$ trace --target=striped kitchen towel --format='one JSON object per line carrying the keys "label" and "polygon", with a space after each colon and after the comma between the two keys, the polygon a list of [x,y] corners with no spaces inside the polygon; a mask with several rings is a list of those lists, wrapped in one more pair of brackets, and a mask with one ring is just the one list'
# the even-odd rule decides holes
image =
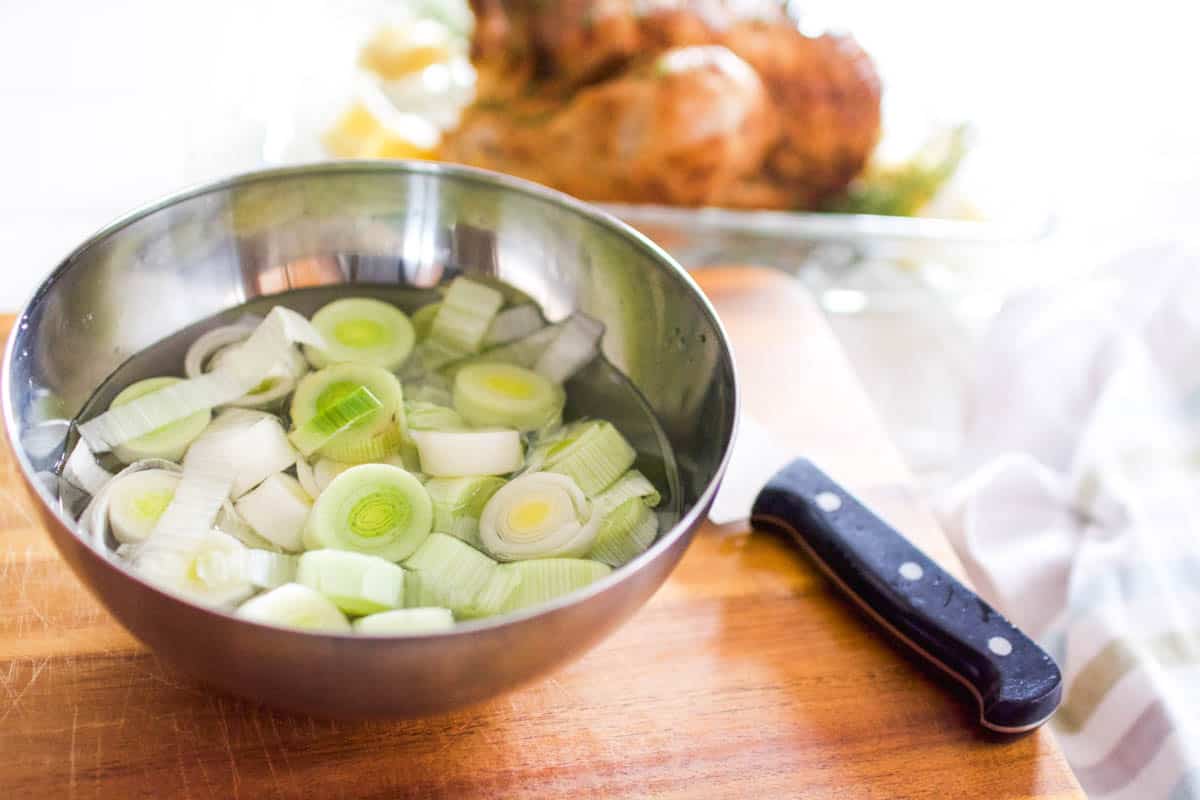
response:
{"label": "striped kitchen towel", "polygon": [[943,521],[979,589],[1053,653],[1065,674],[1064,702],[1050,724],[1081,783],[1092,798],[1200,800],[1200,255],[1175,248],[1157,248],[1131,253],[1070,290],[1040,291],[1007,304],[983,342],[966,449],[953,486],[938,499]]}

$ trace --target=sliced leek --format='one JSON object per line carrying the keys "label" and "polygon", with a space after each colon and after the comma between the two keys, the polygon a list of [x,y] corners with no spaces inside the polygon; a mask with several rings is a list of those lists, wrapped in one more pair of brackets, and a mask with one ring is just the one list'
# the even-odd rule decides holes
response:
{"label": "sliced leek", "polygon": [[289,583],[246,601],[236,610],[236,615],[244,619],[273,626],[316,632],[348,633],[351,629],[349,621],[333,602],[309,587],[296,583]]}
{"label": "sliced leek", "polygon": [[[581,588],[645,552],[658,534],[659,490],[632,466],[637,454],[616,428],[601,419],[563,425],[564,383],[597,355],[604,325],[582,314],[548,326],[534,304],[503,309],[503,292],[468,278],[457,278],[434,303],[409,316],[390,304],[362,297],[337,300],[320,309],[311,322],[283,307],[210,330],[192,343],[184,362],[187,379],[161,378],[128,386],[107,411],[79,425],[81,439],[64,464],[62,491],[79,486],[93,496],[79,519],[81,531],[103,551],[124,559],[138,575],[169,592],[210,607],[233,607],[242,618],[298,629],[394,636],[446,631],[454,622],[529,607]],[[111,451],[130,466],[111,476],[94,454]]]}
{"label": "sliced leek", "polygon": [[414,329],[417,340],[422,341],[427,339],[432,329],[433,322],[441,306],[440,302],[425,305],[412,314],[410,320]]}
{"label": "sliced leek", "polygon": [[289,440],[306,458],[337,436],[380,408],[382,404],[366,386],[359,386],[349,393],[330,404],[295,430],[289,434]]}
{"label": "sliced leek", "polygon": [[108,520],[110,528],[117,541],[126,544],[138,544],[147,538],[174,497],[176,488],[180,480],[180,473],[161,469],[147,469],[128,473],[114,479],[109,488],[108,503]]}
{"label": "sliced leek", "polygon": [[303,532],[314,501],[296,479],[282,473],[275,473],[267,478],[254,489],[241,497],[235,502],[234,507],[239,516],[260,536],[286,551],[297,552],[303,549]]}
{"label": "sliced leek", "polygon": [[503,294],[497,290],[460,276],[450,284],[432,324],[429,337],[430,341],[441,345],[449,350],[465,354],[475,353],[479,351],[489,328],[503,304]]}
{"label": "sliced leek", "polygon": [[249,548],[274,552],[282,552],[282,548],[259,535],[237,512],[232,503],[226,500],[222,505],[217,515],[215,523],[215,529],[232,536],[240,541]]}
{"label": "sliced leek", "polygon": [[432,478],[424,484],[432,502],[434,514],[433,530],[451,535],[475,547],[480,547],[479,535],[479,519],[486,504],[506,482],[501,478],[489,476],[456,478]]}
{"label": "sliced leek", "polygon": [[313,466],[313,475],[317,488],[316,497],[339,475],[355,465],[323,458],[317,460]]}
{"label": "sliced leek", "polygon": [[453,399],[455,410],[472,425],[509,427],[523,432],[535,430],[557,423],[561,418],[565,397],[561,387],[535,372],[511,364],[482,363],[468,366],[458,371],[454,379]]}
{"label": "sliced leek", "polygon": [[237,399],[260,383],[278,363],[286,359],[294,343],[323,344],[321,337],[303,317],[283,307],[275,307],[242,345],[219,368],[197,378],[185,380],[164,387],[107,411],[79,426],[80,433],[94,452],[104,452],[191,415]]}
{"label": "sliced leek", "polygon": [[[249,316],[233,324],[216,328],[207,332],[194,341],[188,350],[185,359],[185,373],[188,378],[197,378],[206,372],[217,369],[223,361],[230,357],[238,345],[251,335],[262,319]],[[308,363],[296,348],[288,349],[287,356],[268,371],[261,382],[241,397],[230,401],[230,405],[255,408],[272,406],[294,390],[295,380],[308,370]]]}
{"label": "sliced leek", "polygon": [[423,472],[435,477],[460,477],[482,475],[500,475],[514,472],[524,463],[520,435],[516,430],[494,430],[462,431],[411,431],[410,436],[418,449]]}
{"label": "sliced leek", "polygon": [[260,549],[248,548],[246,552],[246,564],[247,578],[254,587],[260,589],[272,589],[294,580],[297,568],[297,558],[293,556]]}
{"label": "sliced leek", "polygon": [[451,609],[456,616],[467,617],[485,616],[498,612],[517,588],[519,578],[499,572],[495,561],[459,540],[441,533],[433,533],[405,563],[408,573],[406,577],[406,607],[438,606]]}
{"label": "sliced leek", "polygon": [[409,430],[425,430],[446,431],[465,430],[470,427],[460,414],[452,408],[427,402],[405,402],[406,421]]}
{"label": "sliced leek", "polygon": [[342,611],[354,616],[367,615],[404,606],[404,570],[390,561],[375,556],[330,549],[308,551],[299,558],[296,581],[317,591],[329,599]]}
{"label": "sliced leek", "polygon": [[525,338],[545,327],[545,323],[537,306],[526,304],[506,309],[497,314],[488,329],[483,342],[485,347],[493,347]]}
{"label": "sliced leek", "polygon": [[189,378],[196,378],[204,374],[206,366],[213,355],[224,348],[242,342],[251,334],[258,323],[248,320],[218,327],[206,332],[193,341],[186,352],[184,364],[185,375]]}
{"label": "sliced leek", "polygon": [[304,351],[312,365],[319,368],[338,363],[352,363],[377,366],[393,372],[403,364],[413,349],[415,338],[414,328],[408,317],[392,304],[370,298],[343,298],[327,304],[312,316],[312,325],[324,336],[324,347],[307,346]]}
{"label": "sliced leek", "polygon": [[429,496],[418,480],[402,468],[383,464],[362,464],[346,470],[333,479],[316,500],[309,516],[303,541],[308,549],[328,548],[355,551],[395,561],[403,560],[419,547],[431,531],[433,514]]}
{"label": "sliced leek", "polygon": [[98,494],[114,477],[99,464],[86,441],[81,438],[76,444],[63,467],[62,476],[68,483],[94,496]]}
{"label": "sliced leek", "polygon": [[[124,464],[147,458],[160,458],[178,462],[191,442],[200,436],[211,420],[211,410],[203,409],[130,440],[113,448],[114,453]],[[136,382],[128,386],[114,397],[109,408],[119,408],[167,387],[183,383],[182,379],[174,377],[156,377]]]}
{"label": "sliced leek", "polygon": [[[293,392],[298,378],[303,376],[308,370],[308,361],[294,346],[289,352],[286,358],[268,371],[261,381],[240,397],[224,405],[231,407],[254,408],[274,408]],[[232,345],[216,352],[209,361],[212,370],[217,370],[237,352],[238,345]]]}
{"label": "sliced leek", "polygon": [[339,364],[310,373],[298,383],[291,404],[292,424],[300,428],[361,388],[367,389],[379,401],[380,406],[328,440],[318,451],[322,456],[347,463],[361,463],[380,460],[398,449],[402,438],[403,396],[401,385],[394,375],[381,367],[352,364]]}
{"label": "sliced leek", "polygon": [[428,379],[417,382],[405,381],[404,386],[404,395],[407,402],[428,404],[443,407],[452,407],[452,395],[449,381],[439,374],[433,372]]}
{"label": "sliced leek", "polygon": [[256,588],[250,574],[247,548],[236,538],[212,529],[195,541],[176,541],[167,546],[150,546],[150,539],[138,549],[132,564],[139,576],[164,590],[205,606],[216,607],[231,606],[249,597]]}
{"label": "sliced leek", "polygon": [[212,429],[196,440],[183,460],[185,469],[195,457],[194,452],[201,446],[220,454],[225,475],[232,479],[231,496],[238,498],[272,475],[287,469],[294,464],[298,457],[276,417],[268,415],[257,417],[247,414],[236,417],[237,421]]}
{"label": "sliced leek", "polygon": [[513,611],[540,604],[582,588],[610,574],[612,570],[608,565],[586,559],[555,558],[523,561],[500,565],[499,570],[518,576],[517,588],[509,597],[502,610]]}
{"label": "sliced leek", "polygon": [[533,369],[553,381],[559,383],[564,383],[599,354],[599,342],[604,330],[604,324],[584,314],[577,312],[563,324],[557,336],[539,357]]}
{"label": "sliced leek", "polygon": [[588,497],[593,497],[609,487],[632,466],[636,458],[636,452],[612,424],[602,419],[569,424],[558,440],[549,445],[544,454],[543,470],[570,476]]}
{"label": "sliced leek", "polygon": [[311,498],[313,498],[320,494],[323,488],[317,481],[314,468],[306,459],[301,458],[296,461],[295,467],[297,479],[305,493]]}
{"label": "sliced leek", "polygon": [[605,490],[591,499],[599,514],[605,514],[632,498],[641,498],[646,506],[655,507],[661,502],[661,495],[655,486],[639,470],[631,469],[624,474]]}
{"label": "sliced leek", "polygon": [[[82,535],[93,543],[96,548],[108,554],[108,533],[111,528],[110,519],[110,501],[114,488],[118,488],[121,479],[146,470],[155,470],[168,472],[178,477],[180,470],[177,464],[160,459],[149,459],[135,462],[127,466],[96,489],[90,500],[78,517],[78,521]],[[55,491],[66,492],[73,487],[69,482],[56,480]],[[80,441],[78,446],[86,448],[86,443]],[[150,527],[151,531],[158,524],[156,520]],[[118,538],[118,546],[124,546]],[[137,547],[132,542],[129,547]]]}
{"label": "sliced leek", "polygon": [[439,632],[452,629],[454,625],[453,613],[449,609],[436,607],[424,607],[422,608],[406,608],[372,614],[355,620],[352,625],[355,633],[372,636],[390,636],[419,635]]}
{"label": "sliced leek", "polygon": [[632,497],[604,515],[587,557],[615,567],[623,565],[642,553],[653,543],[658,531],[658,517],[640,497]]}
{"label": "sliced leek", "polygon": [[540,472],[518,477],[499,489],[486,504],[479,521],[479,537],[483,549],[499,561],[513,561],[523,559],[583,556],[590,549],[597,534],[600,518],[593,518],[590,502],[572,479],[564,475]]}

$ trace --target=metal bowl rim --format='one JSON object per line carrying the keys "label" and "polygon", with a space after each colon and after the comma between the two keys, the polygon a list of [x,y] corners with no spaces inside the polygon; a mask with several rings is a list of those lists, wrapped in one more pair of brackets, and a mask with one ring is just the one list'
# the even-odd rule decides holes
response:
{"label": "metal bowl rim", "polygon": [[[728,336],[710,301],[685,269],[660,246],[612,214],[558,191],[527,180],[464,165],[435,162],[374,159],[341,159],[247,171],[214,181],[195,184],[127,212],[89,236],[60,262],[34,291],[15,319],[0,367],[0,412],[10,447],[24,479],[42,505],[63,528],[82,541],[91,557],[170,601],[182,603],[198,611],[285,635],[365,642],[413,641],[439,639],[521,624],[527,620],[582,603],[633,576],[699,524],[701,513],[709,507],[729,462],[739,417],[740,400],[734,355]],[[109,236],[145,218],[173,206],[204,195],[267,180],[324,175],[390,173],[440,176],[486,184],[554,204],[629,239],[691,291],[718,336],[720,349],[730,364],[732,422],[719,464],[699,496],[674,525],[640,556],[586,587],[526,610],[458,623],[451,630],[424,635],[366,637],[358,634],[313,632],[275,627],[236,617],[232,612],[199,605],[160,589],[115,560],[98,552],[79,534],[76,521],[64,516],[42,485],[20,446],[11,385],[12,364],[18,335],[38,301],[67,273],[78,256]]]}

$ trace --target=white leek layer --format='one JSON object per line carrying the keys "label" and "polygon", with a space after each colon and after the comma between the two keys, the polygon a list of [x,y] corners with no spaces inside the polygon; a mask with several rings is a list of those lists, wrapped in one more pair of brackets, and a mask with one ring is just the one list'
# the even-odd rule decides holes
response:
{"label": "white leek layer", "polygon": [[503,304],[503,295],[498,290],[460,276],[450,284],[432,324],[429,340],[426,344],[440,345],[448,351],[463,354],[475,353],[479,351],[489,328]]}
{"label": "white leek layer", "polygon": [[235,421],[208,431],[193,443],[183,461],[185,470],[199,448],[223,450],[222,463],[232,481],[231,494],[235,499],[240,497],[270,476],[291,467],[299,458],[277,418],[267,415],[258,417],[246,414],[237,416]]}
{"label": "white leek layer", "polygon": [[642,498],[648,507],[657,506],[661,500],[661,495],[655,486],[639,471],[635,469],[629,469],[609,487],[592,498],[593,505],[598,513],[606,514],[633,497]]}
{"label": "white leek layer", "polygon": [[578,311],[563,324],[557,336],[539,357],[533,368],[537,372],[557,383],[564,383],[598,355],[600,339],[605,329],[602,323]]}
{"label": "white leek layer", "polygon": [[523,459],[523,455],[520,435],[516,430],[495,430],[455,431],[410,431],[410,436],[418,448],[423,472],[435,477],[462,477],[480,475],[503,475],[520,469]]}
{"label": "white leek layer", "polygon": [[600,518],[594,517],[589,500],[570,477],[552,473],[532,473],[514,479],[497,491],[484,507],[479,524],[480,542],[484,550],[498,560],[509,561],[536,558],[571,557],[581,556],[588,552],[596,536]]}
{"label": "white leek layer", "polygon": [[496,315],[488,329],[483,342],[485,348],[506,344],[527,337],[544,327],[545,323],[537,307],[531,304],[525,304],[501,311]]}
{"label": "white leek layer", "polygon": [[324,341],[305,318],[286,308],[276,307],[242,345],[214,371],[192,379],[188,379],[143,396],[117,408],[112,408],[80,426],[80,432],[94,452],[103,452],[197,412],[236,400],[260,384],[277,365],[289,357],[290,350],[296,342],[321,346]]}
{"label": "white leek layer", "polygon": [[258,535],[289,552],[297,552],[303,549],[303,533],[312,505],[312,500],[297,480],[282,473],[275,473],[237,500],[234,505],[237,512]]}
{"label": "white leek layer", "polygon": [[71,484],[95,496],[112,480],[113,475],[100,466],[87,442],[81,438],[75,445],[62,470],[62,477]]}

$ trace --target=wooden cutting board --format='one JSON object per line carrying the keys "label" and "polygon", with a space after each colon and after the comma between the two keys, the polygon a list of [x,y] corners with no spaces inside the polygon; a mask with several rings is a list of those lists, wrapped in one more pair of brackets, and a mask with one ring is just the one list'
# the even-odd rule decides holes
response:
{"label": "wooden cutting board", "polygon": [[[429,720],[397,723],[337,723],[275,712],[207,689],[162,664],[102,611],[64,566],[40,529],[5,449],[0,463],[0,662],[0,795],[9,798],[635,797],[640,798],[1074,798],[1083,796],[1048,731],[1002,740],[980,732],[973,703],[945,692],[939,678],[885,642],[788,543],[739,525],[703,528],[671,579],[628,624],[582,659],[546,680],[480,707]],[[698,276],[731,331],[748,408],[785,443],[815,458],[961,578],[962,569],[935,523],[916,501],[908,475],[815,307],[793,281],[769,270],[713,269]]]}

